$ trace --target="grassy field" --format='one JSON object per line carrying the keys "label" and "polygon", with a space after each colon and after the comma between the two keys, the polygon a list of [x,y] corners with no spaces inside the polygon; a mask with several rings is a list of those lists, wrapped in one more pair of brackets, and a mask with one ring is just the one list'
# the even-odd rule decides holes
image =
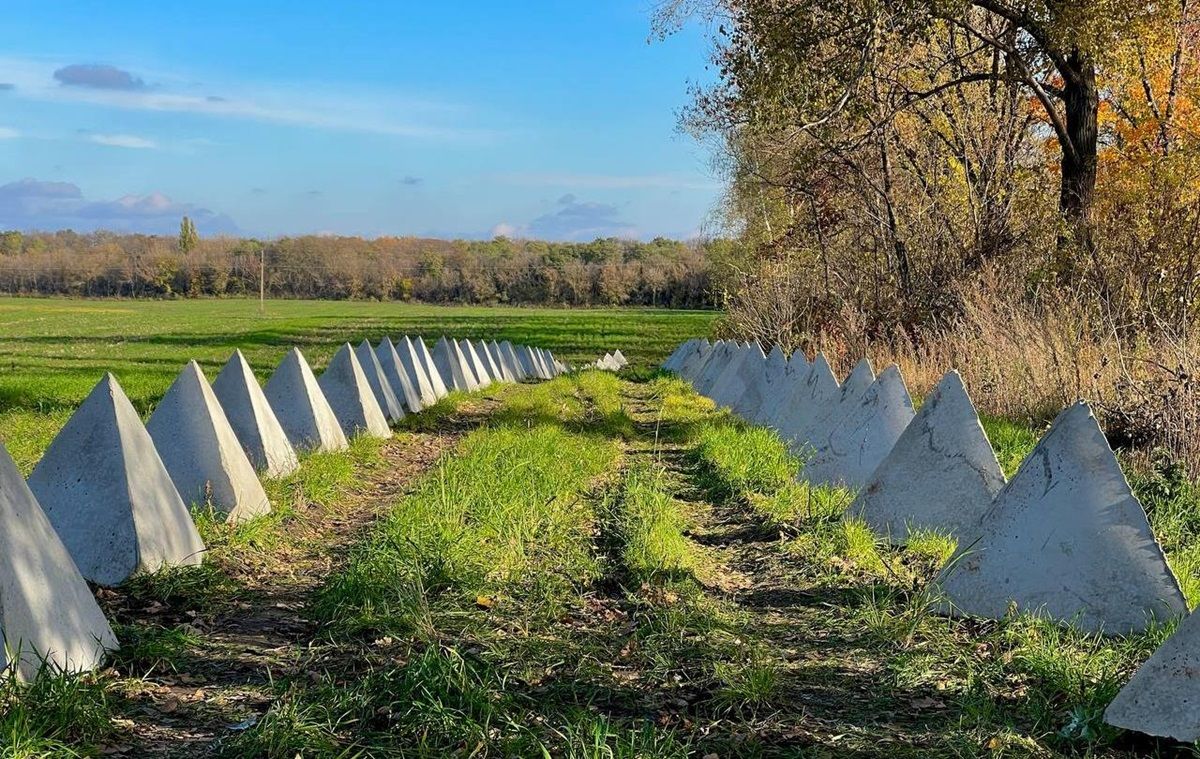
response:
{"label": "grassy field", "polygon": [[[5,322],[6,393],[51,401],[3,410],[5,435],[59,420],[107,362],[139,379],[139,403],[149,406],[189,355],[209,356],[212,369],[238,344],[263,368],[294,342],[325,358],[338,340],[405,332],[441,333],[424,320],[454,314],[453,332],[541,343],[579,361],[591,339],[607,348],[642,337],[641,367],[618,376],[594,372],[452,396],[406,423],[390,442],[358,439],[348,453],[308,455],[299,473],[266,484],[276,512],[234,529],[196,513],[210,551],[202,567],[162,572],[98,594],[123,644],[107,670],[83,676],[0,683],[0,756],[325,757],[553,756],[577,758],[869,756],[1171,756],[1191,750],[1106,727],[1102,710],[1136,667],[1171,631],[1170,625],[1139,636],[1103,638],[1019,615],[999,621],[948,619],[931,612],[930,581],[955,545],[939,535],[920,536],[901,549],[879,543],[862,523],[841,519],[854,494],[796,483],[797,461],[773,432],[744,424],[673,378],[645,370],[680,338],[706,330],[711,315],[584,311],[565,338],[567,312],[286,303],[265,324],[249,308],[220,322],[221,302],[139,304],[35,301],[21,326]],[[1200,599],[1200,494],[1179,472],[1166,468],[1132,472],[1131,481],[1192,605]],[[1010,474],[1034,446],[1038,432],[1002,419],[985,419],[997,455]],[[90,352],[79,360],[41,335],[77,335],[70,344]]]}
{"label": "grassy field", "polygon": [[0,298],[0,435],[19,464],[27,472],[72,411],[106,371],[113,371],[137,408],[147,414],[188,359],[196,359],[212,379],[235,348],[240,348],[264,381],[289,347],[299,346],[315,369],[325,365],[341,342],[420,334],[429,341],[445,334],[459,338],[508,340],[546,347],[568,362],[587,362],[619,347],[635,365],[647,366],[662,360],[682,339],[707,334],[716,314],[705,312],[623,309],[586,310],[426,306],[392,303],[269,300],[262,316],[257,302],[248,300],[107,301]]}

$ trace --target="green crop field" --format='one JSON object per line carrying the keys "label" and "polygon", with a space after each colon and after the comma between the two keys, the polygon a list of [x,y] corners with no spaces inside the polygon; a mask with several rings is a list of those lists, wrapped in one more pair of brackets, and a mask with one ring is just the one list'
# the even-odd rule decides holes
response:
{"label": "green crop field", "polygon": [[444,333],[458,338],[509,340],[548,348],[568,362],[587,362],[619,347],[636,366],[660,362],[684,338],[708,334],[716,313],[638,309],[564,309],[436,306],[393,303],[269,300],[263,314],[255,300],[110,301],[18,298],[0,300],[0,435],[23,470],[27,472],[66,418],[107,370],[114,373],[137,408],[146,414],[187,360],[196,359],[211,379],[236,347],[241,349],[264,381],[289,347],[299,346],[316,370],[325,364],[341,343],[406,334],[435,339]]}

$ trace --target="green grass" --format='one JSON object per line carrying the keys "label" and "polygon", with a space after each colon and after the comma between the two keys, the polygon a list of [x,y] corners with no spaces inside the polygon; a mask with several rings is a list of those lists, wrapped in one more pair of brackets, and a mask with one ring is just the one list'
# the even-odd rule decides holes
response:
{"label": "green grass", "polygon": [[637,581],[653,581],[656,577],[678,573],[690,568],[693,563],[691,544],[683,535],[687,522],[680,504],[672,498],[664,482],[665,474],[661,467],[640,463],[625,471],[613,508],[615,527],[624,565]]}
{"label": "green grass", "polygon": [[28,683],[20,682],[10,673],[0,680],[0,755],[8,759],[21,759],[54,756],[77,756],[76,748],[91,744],[112,734],[114,727],[110,718],[111,698],[104,683],[94,675],[41,675]]}
{"label": "green grass", "polygon": [[610,469],[619,452],[613,441],[569,432],[554,420],[568,423],[583,414],[579,378],[566,377],[512,395],[497,417],[507,420],[513,407],[533,414],[531,426],[505,423],[471,432],[452,456],[445,457],[380,523],[369,540],[355,552],[347,569],[333,580],[316,604],[320,617],[344,629],[365,629],[385,633],[429,632],[429,609],[445,596],[464,603],[519,604],[528,611],[557,609],[579,584],[592,580],[599,570],[589,548],[596,515],[584,496],[594,480]]}
{"label": "green grass", "polygon": [[265,380],[289,347],[299,346],[315,369],[323,367],[342,343],[413,333],[435,339],[443,333],[460,338],[509,340],[549,348],[561,359],[580,364],[619,347],[631,361],[643,367],[660,362],[684,339],[708,333],[716,313],[637,309],[570,309],[436,306],[390,303],[309,301],[268,301],[264,317],[253,300],[148,301],[0,298],[0,436],[23,472],[28,472],[73,410],[107,370],[114,372],[139,411],[147,415],[188,359],[197,360],[211,380],[236,348],[242,349],[261,380]]}

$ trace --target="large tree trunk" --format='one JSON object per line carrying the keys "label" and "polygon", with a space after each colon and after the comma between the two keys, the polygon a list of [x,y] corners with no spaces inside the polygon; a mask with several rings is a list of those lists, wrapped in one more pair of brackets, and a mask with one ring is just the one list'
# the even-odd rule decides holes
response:
{"label": "large tree trunk", "polygon": [[1064,77],[1063,98],[1065,103],[1066,131],[1071,144],[1062,146],[1060,210],[1068,226],[1068,232],[1079,245],[1090,248],[1090,214],[1095,192],[1097,173],[1098,109],[1099,99],[1093,61],[1072,53],[1066,60],[1067,65],[1062,72]]}

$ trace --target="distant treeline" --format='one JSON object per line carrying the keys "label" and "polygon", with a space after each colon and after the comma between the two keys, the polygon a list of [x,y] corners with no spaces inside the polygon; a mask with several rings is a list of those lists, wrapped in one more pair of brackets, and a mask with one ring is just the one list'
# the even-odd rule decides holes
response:
{"label": "distant treeline", "polygon": [[715,303],[705,247],[660,238],[649,242],[603,239],[588,243],[557,243],[496,238],[489,241],[453,241],[396,237],[374,238],[309,236],[267,241],[232,238],[215,238],[183,242],[173,237],[98,232],[83,234],[66,231],[51,233],[0,232],[0,293],[117,297],[184,297],[257,295],[263,262],[267,297],[327,299],[414,300],[437,303],[486,303],[655,306],[677,308],[712,308]]}

